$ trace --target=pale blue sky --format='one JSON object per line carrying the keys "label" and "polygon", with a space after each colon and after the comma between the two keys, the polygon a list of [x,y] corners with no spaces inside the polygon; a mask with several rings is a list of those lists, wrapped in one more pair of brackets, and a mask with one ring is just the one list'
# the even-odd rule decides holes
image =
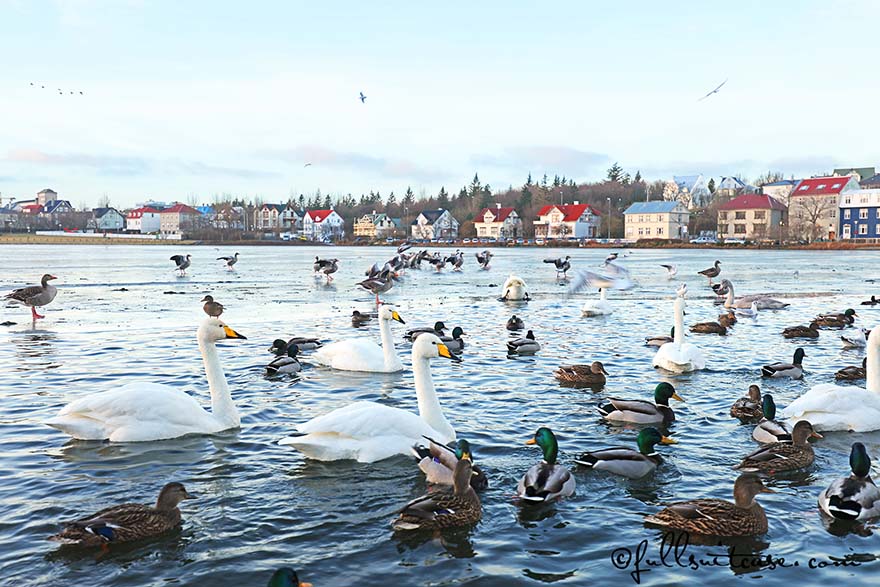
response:
{"label": "pale blue sky", "polygon": [[[770,168],[797,175],[815,174],[838,165],[880,165],[876,108],[879,92],[874,72],[880,53],[876,32],[880,2],[655,2],[444,2],[428,8],[419,2],[271,2],[91,0],[0,0],[0,193],[26,198],[49,186],[74,203],[94,204],[104,192],[120,207],[150,197],[169,200],[227,192],[281,201],[290,193],[382,191],[457,189],[477,172],[495,188],[521,184],[527,175],[562,174],[580,180],[598,180],[613,161],[650,179],[693,173],[754,176]],[[729,78],[721,92],[700,103],[696,98]],[[356,97],[361,90],[369,97],[364,105]],[[57,88],[85,93],[59,95]]]}

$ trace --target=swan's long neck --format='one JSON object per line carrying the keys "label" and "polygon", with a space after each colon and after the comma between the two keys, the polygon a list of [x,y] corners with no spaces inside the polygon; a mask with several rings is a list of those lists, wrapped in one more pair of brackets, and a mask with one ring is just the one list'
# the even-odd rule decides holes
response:
{"label": "swan's long neck", "polygon": [[430,371],[429,359],[422,357],[413,357],[413,370],[420,417],[434,429],[444,434],[447,440],[455,440],[455,431],[445,417],[436,394]]}
{"label": "swan's long neck", "polygon": [[199,347],[202,355],[211,394],[212,415],[229,428],[240,426],[240,418],[229,389],[224,373],[220,364],[215,343],[199,338]]}
{"label": "swan's long neck", "polygon": [[390,320],[380,319],[380,335],[384,358],[384,365],[387,370],[392,371],[397,369],[400,364],[394,345],[392,336]]}
{"label": "swan's long neck", "polygon": [[866,377],[866,386],[867,390],[880,394],[880,327],[875,327],[872,330],[867,342]]}
{"label": "swan's long neck", "polygon": [[726,299],[724,306],[727,308],[732,308],[734,305],[734,300],[735,298],[733,284],[727,285],[728,291]]}
{"label": "swan's long neck", "polygon": [[674,344],[679,345],[683,344],[684,332],[684,322],[683,318],[684,310],[684,302],[682,298],[677,298],[674,303]]}
{"label": "swan's long neck", "polygon": [[603,302],[607,302],[607,292],[606,288],[600,288],[600,300]]}

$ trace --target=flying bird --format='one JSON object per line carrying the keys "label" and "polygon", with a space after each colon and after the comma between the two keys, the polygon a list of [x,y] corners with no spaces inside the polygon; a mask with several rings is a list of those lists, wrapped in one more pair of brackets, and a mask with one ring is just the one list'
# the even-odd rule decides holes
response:
{"label": "flying bird", "polygon": [[725,85],[728,80],[726,78],[723,82],[714,89],[699,99],[697,101],[701,101],[707,98],[716,93],[718,93],[721,88]]}
{"label": "flying bird", "polygon": [[312,163],[307,163],[303,166],[306,167],[312,166]]}
{"label": "flying bird", "polygon": [[365,103],[366,97],[362,92],[359,93],[359,98],[362,103]]}

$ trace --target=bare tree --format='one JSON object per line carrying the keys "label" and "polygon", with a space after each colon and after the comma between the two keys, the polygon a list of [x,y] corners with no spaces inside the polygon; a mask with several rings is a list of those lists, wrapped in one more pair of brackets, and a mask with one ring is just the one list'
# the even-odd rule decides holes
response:
{"label": "bare tree", "polygon": [[821,232],[824,222],[823,218],[831,210],[832,206],[833,198],[818,196],[800,196],[796,198],[793,208],[795,209],[795,223],[796,228],[800,234],[806,234],[809,241],[814,241]]}
{"label": "bare tree", "polygon": [[110,199],[109,195],[105,192],[101,196],[98,201],[98,208],[106,208],[110,207]]}

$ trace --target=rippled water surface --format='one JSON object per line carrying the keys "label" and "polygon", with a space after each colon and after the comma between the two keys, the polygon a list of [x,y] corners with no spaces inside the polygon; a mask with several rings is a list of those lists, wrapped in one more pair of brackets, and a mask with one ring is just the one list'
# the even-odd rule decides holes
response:
{"label": "rippled water surface", "polygon": [[[750,429],[727,416],[730,405],[758,378],[762,363],[790,359],[797,344],[780,337],[782,327],[807,323],[815,313],[856,307],[865,328],[877,325],[880,311],[856,305],[877,289],[878,252],[633,251],[624,261],[640,282],[638,289],[610,294],[616,313],[606,318],[580,318],[580,307],[593,291],[569,296],[542,259],[565,251],[498,249],[490,271],[478,271],[470,250],[463,273],[410,272],[384,299],[396,304],[408,327],[444,322],[465,328],[467,345],[462,364],[436,359],[431,366],[444,410],[460,436],[469,439],[492,484],[483,495],[483,521],[472,530],[401,540],[388,527],[395,509],[425,489],[424,477],[405,456],[373,464],[312,462],[276,442],[300,422],[357,399],[416,410],[404,326],[393,325],[397,348],[408,370],[396,375],[353,375],[307,366],[300,377],[266,378],[267,348],[275,337],[318,336],[329,341],[355,336],[378,337],[377,326],[355,331],[348,320],[353,309],[369,310],[372,297],[354,287],[368,265],[391,257],[392,248],[243,247],[236,271],[226,271],[214,258],[235,252],[235,248],[4,246],[1,272],[4,289],[34,283],[45,270],[58,276],[59,295],[35,328],[26,309],[3,306],[1,318],[18,324],[0,328],[0,417],[3,427],[0,479],[0,571],[5,583],[19,585],[264,585],[273,568],[290,564],[316,585],[435,585],[634,584],[628,572],[612,566],[611,551],[649,540],[648,556],[656,559],[661,534],[643,526],[641,517],[672,501],[709,496],[730,499],[737,459],[755,448]],[[73,399],[133,381],[159,382],[190,391],[207,405],[207,386],[195,338],[205,292],[226,304],[225,321],[249,340],[221,343],[221,359],[242,419],[241,429],[211,436],[132,444],[75,441],[40,423]],[[880,460],[880,432],[868,434],[830,433],[816,444],[816,464],[810,472],[771,481],[778,494],[761,496],[771,527],[764,539],[737,545],[738,551],[801,561],[798,567],[743,572],[732,567],[655,569],[641,575],[642,585],[666,585],[696,579],[731,585],[743,575],[767,585],[864,580],[877,574],[878,564],[808,570],[808,559],[880,554],[876,532],[830,534],[820,521],[815,496],[834,478],[848,472],[849,444],[858,439]],[[655,384],[666,378],[687,401],[673,406],[679,418],[670,430],[680,444],[661,448],[667,460],[655,475],[635,482],[576,469],[577,496],[545,509],[520,509],[511,499],[518,477],[540,457],[537,449],[523,444],[541,424],[557,432],[564,464],[583,450],[633,444],[636,431],[602,424],[593,408],[605,397],[649,398]],[[791,301],[791,308],[740,321],[728,336],[689,335],[708,357],[708,370],[693,375],[665,377],[651,367],[652,349],[643,346],[643,336],[668,332],[672,322],[671,296],[681,280],[690,284],[687,323],[715,319],[718,313],[704,279],[695,274],[717,258],[740,294],[772,292]],[[152,502],[161,486],[171,480],[182,481],[200,499],[184,503],[182,530],[152,542],[115,548],[102,557],[93,551],[61,550],[43,539],[60,528],[56,522],[125,501]],[[782,407],[813,385],[831,381],[838,367],[861,363],[861,352],[843,350],[837,333],[825,330],[819,340],[806,342],[805,380],[762,382]],[[558,364],[602,360],[611,375],[604,390],[561,389],[551,374]],[[522,317],[544,347],[536,357],[507,359],[504,324],[513,312]],[[511,271],[524,277],[535,300],[519,305],[498,303],[499,286]],[[338,256],[342,266],[331,286],[312,278],[311,264],[315,254]],[[608,250],[572,250],[574,267],[598,266]],[[188,278],[175,278],[168,256],[180,252],[194,254]],[[677,263],[680,277],[669,282],[659,263]],[[690,546],[692,553],[727,552],[726,547]]]}

